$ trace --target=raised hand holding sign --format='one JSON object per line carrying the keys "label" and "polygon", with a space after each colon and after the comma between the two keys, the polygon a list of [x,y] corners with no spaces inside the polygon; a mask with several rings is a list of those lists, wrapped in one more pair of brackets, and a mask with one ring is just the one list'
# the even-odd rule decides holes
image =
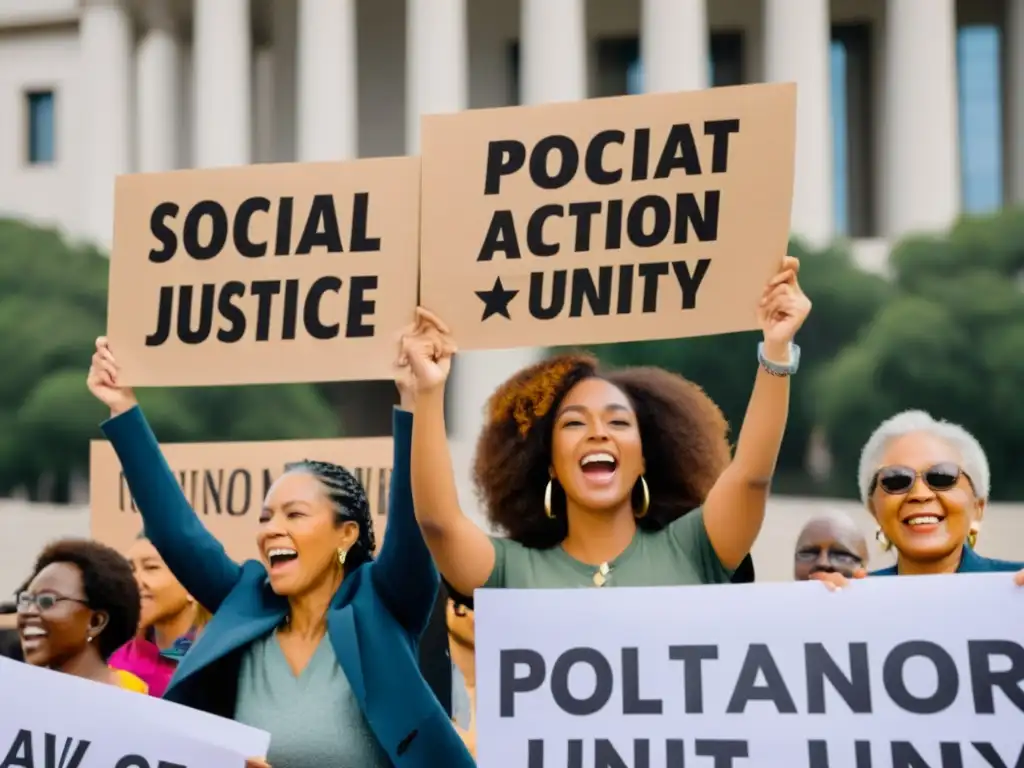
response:
{"label": "raised hand holding sign", "polygon": [[111,415],[115,416],[128,410],[138,403],[130,387],[119,386],[119,369],[106,337],[98,337],[95,343],[96,350],[93,355],[87,379],[87,385],[90,391],[98,400],[111,409]]}
{"label": "raised hand holding sign", "polygon": [[417,308],[416,313],[416,322],[411,332],[403,337],[400,364],[408,363],[414,377],[415,387],[418,392],[432,391],[444,385],[450,372],[451,360],[456,351],[456,347],[446,324],[437,315],[423,308]]}
{"label": "raised hand holding sign", "polygon": [[811,310],[811,302],[799,285],[798,278],[800,264],[798,258],[786,256],[778,272],[767,284],[758,307],[758,322],[763,333],[767,352],[771,358],[774,350],[785,350],[793,340]]}

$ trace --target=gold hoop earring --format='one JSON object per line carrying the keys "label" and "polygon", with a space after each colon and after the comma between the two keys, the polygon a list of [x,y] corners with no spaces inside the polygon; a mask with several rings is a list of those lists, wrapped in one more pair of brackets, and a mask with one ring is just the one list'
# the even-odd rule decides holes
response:
{"label": "gold hoop earring", "polygon": [[643,475],[640,476],[640,482],[642,490],[643,500],[642,506],[639,512],[634,514],[637,519],[645,517],[648,512],[650,504],[650,497],[649,488]]}
{"label": "gold hoop earring", "polygon": [[967,534],[967,544],[971,549],[975,549],[978,536],[978,531],[972,530]]}
{"label": "gold hoop earring", "polygon": [[344,567],[346,560],[347,555],[347,551],[340,547],[337,551],[337,557],[339,566]]}
{"label": "gold hoop earring", "polygon": [[552,500],[552,491],[553,479],[550,478],[545,488],[544,497],[544,510],[547,517],[553,520],[555,516],[553,513],[551,508]]}
{"label": "gold hoop earring", "polygon": [[886,552],[890,551],[893,546],[892,542],[887,537],[880,527],[876,532],[875,537],[881,548]]}

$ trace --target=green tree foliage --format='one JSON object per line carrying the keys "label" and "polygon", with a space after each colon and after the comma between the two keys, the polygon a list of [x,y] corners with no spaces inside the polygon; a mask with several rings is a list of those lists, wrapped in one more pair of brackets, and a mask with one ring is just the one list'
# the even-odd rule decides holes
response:
{"label": "green tree foliage", "polygon": [[[845,347],[853,342],[887,300],[891,288],[882,278],[860,271],[844,248],[836,247],[813,253],[799,243],[793,242],[789,252],[801,258],[801,284],[814,303],[812,314],[797,338],[802,350],[801,371],[793,380],[793,394],[789,422],[780,460],[777,488],[805,492],[814,489],[804,467],[815,416],[813,392],[814,375]],[[758,331],[730,335],[600,346],[593,349],[602,361],[613,366],[654,365],[676,372],[701,385],[722,409],[730,424],[734,440],[742,423],[757,367],[756,346],[761,337]]]}
{"label": "green tree foliage", "polygon": [[921,408],[938,417],[958,422],[975,434],[987,451],[993,474],[993,499],[1024,498],[1024,478],[1019,469],[1024,450],[1024,262],[1024,211],[1006,211],[991,217],[964,219],[944,237],[911,238],[898,245],[890,258],[894,287],[892,301],[875,317],[862,335],[821,372],[815,384],[815,415],[826,430],[837,467],[846,467],[846,491],[853,493],[854,468],[864,441],[881,420],[903,409]]}
{"label": "green tree foliage", "polygon": [[[71,475],[87,471],[89,439],[102,437],[97,426],[106,414],[87,391],[85,380],[96,337],[104,333],[108,260],[95,248],[67,242],[56,231],[0,218],[0,359],[4,360],[0,384],[0,495],[22,487],[37,496],[41,478],[50,477],[55,487],[54,500],[64,499]],[[138,394],[156,434],[166,442],[310,438],[338,436],[339,420],[314,386],[306,385],[223,388],[151,389]]]}

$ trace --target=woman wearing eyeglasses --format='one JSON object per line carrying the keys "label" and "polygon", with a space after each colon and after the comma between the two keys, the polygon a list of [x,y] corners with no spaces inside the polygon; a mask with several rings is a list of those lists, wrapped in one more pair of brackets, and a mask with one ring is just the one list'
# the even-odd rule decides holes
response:
{"label": "woman wearing eyeglasses", "polygon": [[25,663],[35,665],[142,693],[148,693],[147,685],[133,674],[110,667],[108,661],[113,652],[135,636],[140,616],[140,595],[129,562],[113,549],[94,541],[67,539],[50,544],[38,557],[31,578],[17,599],[18,629]]}

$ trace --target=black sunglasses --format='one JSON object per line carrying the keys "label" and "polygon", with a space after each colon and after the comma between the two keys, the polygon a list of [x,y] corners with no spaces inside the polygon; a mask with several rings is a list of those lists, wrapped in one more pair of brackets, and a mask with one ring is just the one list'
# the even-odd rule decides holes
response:
{"label": "black sunglasses", "polygon": [[922,478],[928,487],[934,491],[940,492],[947,491],[955,487],[960,478],[964,474],[962,470],[957,464],[950,462],[943,462],[922,471],[918,471],[910,467],[897,465],[882,468],[876,473],[871,489],[872,493],[877,484],[887,494],[896,495],[906,493],[912,488],[918,477]]}
{"label": "black sunglasses", "polygon": [[52,593],[42,593],[35,595],[27,592],[23,592],[18,595],[17,604],[17,611],[24,612],[34,605],[43,613],[51,609],[61,602],[74,602],[88,607],[88,603],[85,600],[62,596]]}

